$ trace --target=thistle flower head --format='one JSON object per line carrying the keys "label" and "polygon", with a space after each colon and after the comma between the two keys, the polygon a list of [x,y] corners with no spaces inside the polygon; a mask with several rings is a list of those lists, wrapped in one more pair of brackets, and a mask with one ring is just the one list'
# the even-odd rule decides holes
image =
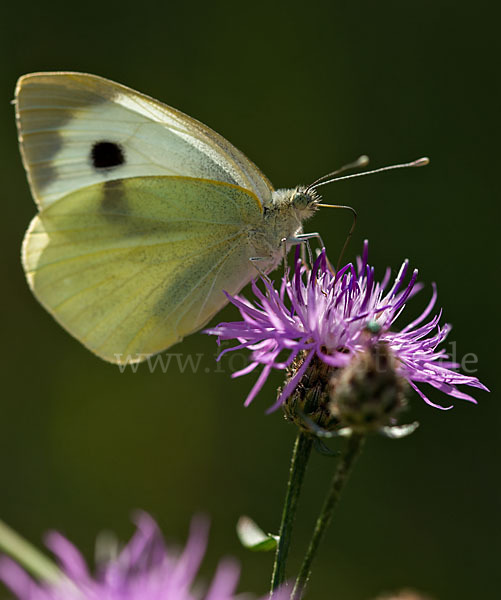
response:
{"label": "thistle flower head", "polygon": [[295,363],[297,367],[287,381],[276,402],[268,411],[276,410],[290,396],[306,373],[312,361],[320,361],[334,370],[346,367],[358,353],[366,351],[372,339],[384,343],[396,361],[398,375],[406,380],[425,402],[437,408],[446,409],[453,407],[434,404],[421,389],[420,385],[425,383],[440,390],[450,397],[475,402],[474,398],[456,387],[461,384],[488,390],[476,377],[461,374],[455,370],[459,365],[451,361],[445,350],[439,347],[450,331],[450,325],[440,325],[441,311],[430,318],[438,296],[434,285],[431,299],[421,315],[397,331],[395,326],[407,303],[423,286],[417,283],[417,269],[411,273],[408,282],[404,285],[409,269],[409,262],[405,260],[390,286],[391,271],[388,267],[381,283],[376,281],[374,268],[368,264],[368,243],[365,241],[363,255],[357,261],[356,268],[351,262],[335,273],[331,270],[324,248],[310,270],[302,261],[297,247],[292,273],[285,273],[277,289],[269,279],[263,277],[264,293],[255,282],[251,285],[254,296],[252,302],[240,296],[227,297],[239,310],[243,320],[223,323],[205,332],[217,336],[219,340],[237,340],[238,344],[221,352],[220,356],[230,351],[245,348],[251,350],[251,362],[247,367],[233,374],[233,378],[249,373],[259,366],[264,367],[246,400],[246,406],[253,400],[264,384],[272,369],[289,369]]}
{"label": "thistle flower head", "polygon": [[[204,518],[193,519],[187,544],[180,553],[166,547],[161,533],[153,519],[143,512],[136,517],[136,531],[127,545],[115,556],[98,565],[96,575],[91,575],[81,554],[68,540],[58,533],[51,533],[47,538],[47,545],[60,562],[61,576],[57,582],[35,582],[17,563],[5,557],[0,557],[0,580],[21,600],[235,600],[240,568],[230,558],[221,562],[211,583],[205,588],[196,582],[197,573],[206,549],[208,530],[208,523]],[[286,600],[279,591],[278,600]]]}

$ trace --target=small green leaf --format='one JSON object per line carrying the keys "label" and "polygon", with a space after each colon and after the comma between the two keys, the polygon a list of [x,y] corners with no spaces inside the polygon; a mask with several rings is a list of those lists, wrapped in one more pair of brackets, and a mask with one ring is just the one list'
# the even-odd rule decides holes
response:
{"label": "small green leaf", "polygon": [[265,552],[273,550],[276,548],[278,541],[278,536],[264,533],[256,524],[253,520],[246,516],[243,516],[238,520],[236,528],[239,539],[243,546],[252,551],[261,552]]}

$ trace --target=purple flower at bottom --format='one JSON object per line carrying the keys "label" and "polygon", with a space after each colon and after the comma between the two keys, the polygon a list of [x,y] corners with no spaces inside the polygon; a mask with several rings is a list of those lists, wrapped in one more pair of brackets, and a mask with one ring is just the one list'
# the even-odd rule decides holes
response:
{"label": "purple flower at bottom", "polygon": [[[0,557],[0,580],[21,600],[234,600],[239,577],[239,568],[231,558],[221,561],[211,583],[205,591],[195,579],[206,549],[209,523],[203,518],[195,518],[192,523],[188,540],[183,552],[176,552],[166,547],[161,533],[153,519],[145,513],[139,513],[135,520],[137,528],[132,538],[118,555],[100,564],[94,577],[90,572],[80,552],[64,536],[53,532],[47,536],[47,545],[57,558],[61,568],[61,579],[55,583],[36,582],[16,563],[7,557]],[[285,600],[286,596],[279,592],[276,600]]]}
{"label": "purple flower at bottom", "polygon": [[420,384],[427,383],[453,398],[476,402],[473,397],[457,389],[457,385],[466,385],[489,391],[477,378],[457,372],[458,364],[451,361],[447,352],[439,347],[450,331],[450,325],[440,326],[441,312],[427,320],[435,305],[437,296],[435,284],[431,299],[421,315],[398,331],[393,329],[408,300],[421,289],[422,285],[416,283],[417,270],[412,271],[408,284],[403,284],[410,266],[408,260],[404,261],[398,274],[389,287],[391,271],[388,267],[381,283],[376,281],[374,270],[368,263],[368,243],[366,240],[362,257],[357,259],[357,267],[350,263],[335,273],[331,270],[324,248],[310,270],[300,260],[299,246],[296,250],[293,272],[284,274],[278,290],[268,278],[262,278],[265,289],[264,294],[253,281],[252,288],[255,297],[252,302],[242,297],[227,295],[230,302],[238,308],[242,317],[241,321],[221,323],[205,333],[219,336],[217,341],[234,339],[239,342],[237,346],[223,350],[218,359],[227,352],[245,348],[251,350],[251,364],[231,376],[235,377],[250,373],[260,365],[264,367],[244,404],[249,404],[261,389],[272,369],[287,369],[301,354],[305,357],[300,367],[288,381],[278,399],[268,412],[275,410],[290,396],[315,356],[332,368],[344,368],[356,354],[367,349],[368,327],[379,331],[376,339],[388,345],[398,364],[398,374],[404,378],[426,403],[444,410],[453,407],[434,404],[420,388]]}

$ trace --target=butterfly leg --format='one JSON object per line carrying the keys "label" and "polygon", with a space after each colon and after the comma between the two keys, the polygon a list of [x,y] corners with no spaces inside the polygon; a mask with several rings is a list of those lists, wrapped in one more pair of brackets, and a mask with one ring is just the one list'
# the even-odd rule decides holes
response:
{"label": "butterfly leg", "polygon": [[[304,265],[308,264],[306,258],[305,249],[306,245],[311,258],[311,252],[310,247],[308,243],[309,237],[302,237],[298,236],[294,238],[281,238],[280,244],[282,248],[283,254],[283,266],[284,274],[288,272],[287,249],[287,244],[301,244],[301,258]],[[302,236],[310,234],[299,234]],[[310,259],[310,263],[312,262]]]}
{"label": "butterfly leg", "polygon": [[287,238],[282,238],[280,242],[283,252],[283,270],[284,274],[288,273],[287,251]]}
{"label": "butterfly leg", "polygon": [[311,233],[305,233],[299,234],[294,237],[287,238],[286,241],[290,244],[301,244],[311,239],[318,239],[323,248],[324,246],[323,240],[318,232]]}
{"label": "butterfly leg", "polygon": [[270,278],[269,277],[263,270],[259,268],[258,263],[260,261],[265,260],[269,260],[268,258],[264,257],[250,257],[249,260],[253,266],[257,271],[259,275],[269,283],[272,283]]}
{"label": "butterfly leg", "polygon": [[[304,248],[304,243],[312,239],[316,239],[319,241],[321,248],[325,248],[325,245],[321,236],[317,231],[312,233],[307,233],[299,234],[295,237],[287,238],[287,243],[292,244],[302,244]],[[309,243],[308,246],[309,248]]]}
{"label": "butterfly leg", "polygon": [[[325,245],[321,236],[318,232],[309,233],[299,234],[292,238],[288,238],[286,242],[293,244],[303,244],[311,239],[318,239],[322,248],[325,249]],[[335,275],[335,271],[327,256],[326,255],[327,264],[330,271]],[[306,257],[305,258],[303,250],[304,245],[302,247],[302,258],[304,262]],[[309,243],[308,246],[309,249]]]}

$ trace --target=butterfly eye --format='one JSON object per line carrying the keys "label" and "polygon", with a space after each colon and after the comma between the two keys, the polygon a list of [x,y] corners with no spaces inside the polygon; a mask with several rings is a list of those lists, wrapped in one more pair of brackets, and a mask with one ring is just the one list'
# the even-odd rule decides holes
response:
{"label": "butterfly eye", "polygon": [[97,169],[107,169],[119,166],[125,163],[125,157],[121,146],[117,142],[103,141],[99,141],[94,144],[91,151],[91,157],[92,165]]}
{"label": "butterfly eye", "polygon": [[306,208],[311,205],[314,199],[313,197],[300,191],[296,191],[292,197],[292,203],[295,208],[300,210]]}

